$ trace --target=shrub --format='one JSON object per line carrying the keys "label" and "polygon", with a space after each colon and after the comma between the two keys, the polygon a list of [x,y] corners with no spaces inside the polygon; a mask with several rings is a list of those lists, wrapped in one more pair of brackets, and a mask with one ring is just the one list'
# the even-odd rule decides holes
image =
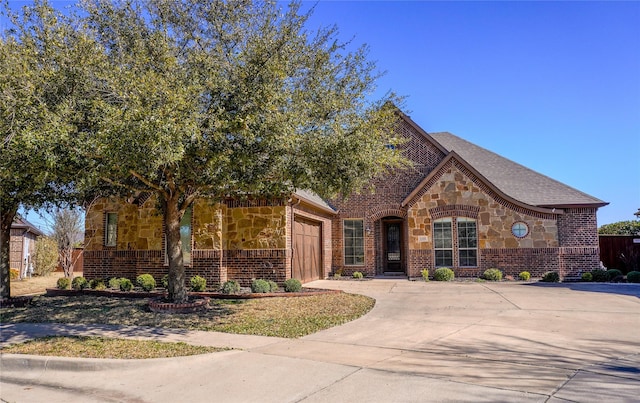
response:
{"label": "shrub", "polygon": [[335,279],[339,279],[343,276],[341,274],[336,272],[335,274],[334,272],[333,278]]}
{"label": "shrub", "polygon": [[519,274],[519,279],[523,281],[527,281],[531,278],[531,274],[529,272],[525,271],[524,271],[520,273]]}
{"label": "shrub", "polygon": [[363,273],[359,271],[355,271],[352,275],[353,278],[356,279],[362,279],[363,277]]}
{"label": "shrub", "polygon": [[93,279],[89,281],[89,285],[91,289],[100,290],[104,290],[106,287],[103,279]]}
{"label": "shrub", "polygon": [[549,271],[551,272],[546,272],[543,276],[541,280],[543,282],[558,282],[560,281],[560,277],[558,273],[557,272]]}
{"label": "shrub", "polygon": [[421,269],[421,274],[424,281],[427,282],[429,281],[429,270],[427,269],[423,269],[422,271]]}
{"label": "shrub", "polygon": [[58,267],[59,255],[57,243],[52,237],[39,237],[35,243],[35,249],[33,255],[33,262],[34,274],[40,276],[44,276],[52,272]]}
{"label": "shrub", "polygon": [[297,292],[301,291],[302,287],[301,283],[299,280],[295,279],[292,278],[285,281],[284,286],[285,291],[288,292]]}
{"label": "shrub", "polygon": [[136,277],[136,284],[141,287],[144,291],[150,291],[154,289],[156,285],[156,283],[154,277],[150,274],[143,274]]}
{"label": "shrub", "polygon": [[127,278],[120,278],[119,281],[119,286],[121,291],[127,292],[132,290],[133,288],[133,283]]}
{"label": "shrub", "polygon": [[191,277],[190,282],[191,290],[195,292],[201,292],[205,291],[206,287],[206,279],[200,276],[196,275],[196,276]]}
{"label": "shrub", "polygon": [[484,271],[482,278],[486,280],[493,281],[501,281],[502,279],[502,273],[499,269],[493,268],[491,268]]}
{"label": "shrub", "polygon": [[617,278],[622,276],[622,272],[620,270],[616,269],[610,269],[606,271],[608,281],[612,281],[616,279]]}
{"label": "shrub", "polygon": [[640,283],[640,271],[632,271],[627,274],[627,281],[630,283]]}
{"label": "shrub", "polygon": [[161,283],[163,288],[168,289],[169,283],[169,276],[170,275],[166,274],[161,278]]}
{"label": "shrub", "polygon": [[240,291],[240,286],[238,282],[234,280],[229,280],[224,283],[221,289],[222,293],[226,294],[230,294],[237,293]]}
{"label": "shrub", "polygon": [[89,285],[88,281],[84,278],[84,277],[80,276],[78,277],[74,277],[71,283],[72,288],[75,290],[81,290],[87,288]]}
{"label": "shrub", "polygon": [[272,292],[277,292],[279,288],[278,284],[275,282],[271,280],[268,281],[269,287],[269,291]]}
{"label": "shrub", "polygon": [[596,270],[591,271],[593,281],[596,282],[605,282],[609,281],[607,271],[598,269]]}
{"label": "shrub", "polygon": [[266,293],[270,291],[270,287],[268,282],[266,280],[260,279],[254,279],[251,284],[251,291],[254,293]]}
{"label": "shrub", "polygon": [[109,288],[116,289],[120,289],[120,283],[121,279],[119,278],[114,278],[116,277],[109,279],[108,284]]}
{"label": "shrub", "polygon": [[436,269],[434,273],[434,280],[439,281],[450,281],[454,280],[455,274],[453,270],[449,268],[443,267]]}
{"label": "shrub", "polygon": [[14,268],[10,268],[10,280],[17,280],[19,276],[19,270]]}
{"label": "shrub", "polygon": [[589,282],[593,281],[593,277],[592,273],[588,272],[584,272],[586,273],[582,273],[581,278],[581,280],[585,282]]}
{"label": "shrub", "polygon": [[57,279],[57,287],[60,289],[69,289],[71,283],[69,279],[65,277],[64,277]]}

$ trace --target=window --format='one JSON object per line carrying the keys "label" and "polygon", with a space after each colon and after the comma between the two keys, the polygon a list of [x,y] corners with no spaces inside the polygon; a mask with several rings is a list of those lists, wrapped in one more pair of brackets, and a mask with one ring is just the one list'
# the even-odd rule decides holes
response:
{"label": "window", "polygon": [[180,234],[182,247],[183,259],[183,264],[191,264],[191,246],[192,224],[192,208],[188,208],[185,212],[182,218],[180,225]]}
{"label": "window", "polygon": [[[183,258],[183,264],[187,265],[191,265],[191,253],[192,219],[192,209],[190,206],[185,212],[181,220],[180,225],[180,235]],[[167,248],[166,235],[165,237],[165,265],[168,265],[168,259]]]}
{"label": "window", "polygon": [[113,212],[108,212],[110,213],[106,213],[105,224],[105,231],[104,244],[105,246],[114,247],[117,245],[117,213]]}
{"label": "window", "polygon": [[344,240],[344,257],[345,265],[364,265],[364,224],[362,219],[350,219],[348,220],[344,220],[343,224]]}
{"label": "window", "polygon": [[477,266],[477,240],[476,221],[469,218],[457,218],[458,249],[459,262],[459,266],[464,267],[472,267]]}
{"label": "window", "polygon": [[452,222],[451,218],[444,218],[434,221],[434,230],[433,235],[435,254],[435,264],[437,267],[444,266],[453,266],[452,229]]}
{"label": "window", "polygon": [[[460,217],[455,220],[451,217],[434,220],[433,235],[435,262],[435,267],[451,267],[455,266],[464,267],[473,267],[477,266],[477,233],[476,220],[469,218]],[[454,223],[456,228],[454,232]],[[454,255],[456,259],[454,262]]]}
{"label": "window", "polygon": [[527,236],[529,231],[528,227],[525,223],[521,222],[517,222],[512,225],[512,234],[518,238],[523,238]]}

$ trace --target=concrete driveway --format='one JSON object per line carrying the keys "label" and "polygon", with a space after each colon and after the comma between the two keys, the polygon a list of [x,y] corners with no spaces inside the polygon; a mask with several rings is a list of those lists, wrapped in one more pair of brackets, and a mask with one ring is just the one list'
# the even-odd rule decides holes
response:
{"label": "concrete driveway", "polygon": [[40,326],[2,324],[3,339],[26,337],[32,334],[59,333],[124,335],[128,337],[182,340],[190,343],[236,347],[244,350],[167,360],[127,361],[50,359],[3,356],[0,397],[7,401],[84,401],[267,401],[342,402],[365,401],[442,401],[637,402],[640,395],[640,285],[628,284],[448,283],[377,279],[369,281],[317,281],[308,285],[369,295],[377,300],[375,308],[367,315],[350,323],[295,340],[214,333],[104,327]]}

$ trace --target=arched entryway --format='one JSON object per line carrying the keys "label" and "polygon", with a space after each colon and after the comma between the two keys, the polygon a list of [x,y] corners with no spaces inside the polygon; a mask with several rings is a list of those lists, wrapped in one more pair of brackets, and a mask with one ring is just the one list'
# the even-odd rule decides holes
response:
{"label": "arched entryway", "polygon": [[406,249],[405,245],[406,235],[405,219],[395,216],[388,216],[380,219],[378,227],[379,230],[378,235],[379,238],[377,252],[379,253],[377,261],[378,264],[377,273],[387,275],[402,275],[406,273]]}

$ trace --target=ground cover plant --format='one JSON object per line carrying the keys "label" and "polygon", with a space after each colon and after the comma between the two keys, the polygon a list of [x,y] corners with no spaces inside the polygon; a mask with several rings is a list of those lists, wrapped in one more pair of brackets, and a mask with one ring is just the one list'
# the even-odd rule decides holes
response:
{"label": "ground cover plant", "polygon": [[164,342],[144,340],[116,339],[112,338],[75,336],[64,337],[60,336],[33,339],[23,343],[16,344],[0,349],[0,353],[15,354],[26,354],[46,356],[95,358],[108,359],[139,359],[166,358],[210,353],[228,350],[223,348],[204,346],[195,346],[180,342]]}
{"label": "ground cover plant", "polygon": [[36,297],[24,308],[0,308],[0,323],[34,322],[128,325],[175,328],[283,337],[299,337],[348,322],[365,314],[374,306],[375,300],[365,296],[342,293],[329,294],[290,298],[280,297],[263,299],[241,300],[214,300],[210,302],[211,308],[203,312],[188,314],[166,314],[149,312],[147,300],[88,296],[60,297]]}

